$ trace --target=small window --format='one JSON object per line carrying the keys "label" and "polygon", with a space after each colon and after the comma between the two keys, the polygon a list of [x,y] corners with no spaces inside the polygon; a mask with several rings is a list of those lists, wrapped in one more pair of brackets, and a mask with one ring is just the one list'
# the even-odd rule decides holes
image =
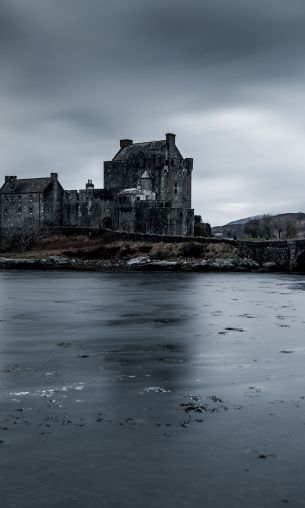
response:
{"label": "small window", "polygon": [[18,195],[18,202],[21,202],[21,195]]}
{"label": "small window", "polygon": [[34,201],[33,200],[33,196],[31,194],[29,197],[30,202]]}
{"label": "small window", "polygon": [[33,210],[30,206],[29,210],[29,214],[32,215],[33,214]]}
{"label": "small window", "polygon": [[140,196],[137,196],[137,201],[140,201]]}
{"label": "small window", "polygon": [[13,202],[14,200],[14,196],[11,196],[10,201]]}
{"label": "small window", "polygon": [[7,208],[5,208],[4,213],[6,215],[8,215],[8,211]]}
{"label": "small window", "polygon": [[9,201],[8,200],[8,198],[5,194],[5,202]]}
{"label": "small window", "polygon": [[21,215],[22,211],[21,208],[18,208],[18,215]]}

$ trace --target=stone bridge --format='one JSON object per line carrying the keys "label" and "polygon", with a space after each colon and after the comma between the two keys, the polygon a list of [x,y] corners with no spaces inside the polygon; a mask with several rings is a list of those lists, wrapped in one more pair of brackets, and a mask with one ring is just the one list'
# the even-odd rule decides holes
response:
{"label": "stone bridge", "polygon": [[237,242],[240,246],[248,252],[251,258],[258,262],[261,266],[267,263],[275,263],[276,267],[285,270],[305,272],[305,238],[304,240],[268,241],[251,241]]}

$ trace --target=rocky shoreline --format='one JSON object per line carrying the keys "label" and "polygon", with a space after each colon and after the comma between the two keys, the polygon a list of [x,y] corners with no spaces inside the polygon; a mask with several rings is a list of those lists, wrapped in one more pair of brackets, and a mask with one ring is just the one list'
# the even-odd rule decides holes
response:
{"label": "rocky shoreline", "polygon": [[63,270],[97,271],[110,272],[119,271],[123,272],[138,271],[166,271],[189,272],[260,272],[283,271],[283,267],[278,266],[275,262],[270,262],[260,265],[255,261],[250,258],[242,258],[238,257],[234,258],[196,259],[169,260],[163,259],[154,259],[147,256],[136,256],[130,259],[109,260],[105,259],[81,259],[62,256],[49,256],[45,258],[22,258],[0,257],[0,269],[14,269]]}

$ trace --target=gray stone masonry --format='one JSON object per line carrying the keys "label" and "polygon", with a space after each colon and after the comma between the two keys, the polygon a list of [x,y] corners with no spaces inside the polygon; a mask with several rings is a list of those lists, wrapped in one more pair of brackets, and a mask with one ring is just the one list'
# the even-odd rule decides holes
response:
{"label": "gray stone masonry", "polygon": [[19,179],[15,176],[6,176],[4,184],[0,190],[0,223],[2,243],[6,243],[5,239],[24,236],[54,227],[62,227],[107,228],[121,231],[147,234],[192,236],[194,232],[194,212],[191,206],[191,186],[193,159],[183,158],[175,143],[175,134],[168,133],[164,140],[138,143],[128,139],[121,140],[119,150],[112,160],[104,163],[104,189],[95,189],[92,180],[88,180],[84,190],[64,190],[59,182],[57,173],[51,173],[49,177],[39,178]]}
{"label": "gray stone masonry", "polygon": [[193,158],[183,158],[175,143],[175,134],[168,133],[164,140],[138,143],[128,139],[121,140],[120,149],[113,159],[104,163],[104,184],[106,189],[113,193],[117,200],[118,218],[118,227],[120,231],[131,231],[154,234],[174,235],[178,234],[184,236],[194,234],[194,215],[191,205],[191,187],[193,163]]}

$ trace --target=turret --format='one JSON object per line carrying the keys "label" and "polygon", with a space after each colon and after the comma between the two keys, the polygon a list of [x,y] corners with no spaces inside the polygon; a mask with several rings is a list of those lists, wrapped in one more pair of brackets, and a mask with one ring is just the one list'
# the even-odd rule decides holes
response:
{"label": "turret", "polygon": [[152,191],[152,187],[153,181],[151,174],[146,170],[142,175],[140,179],[140,182],[141,188],[146,190],[147,191]]}

